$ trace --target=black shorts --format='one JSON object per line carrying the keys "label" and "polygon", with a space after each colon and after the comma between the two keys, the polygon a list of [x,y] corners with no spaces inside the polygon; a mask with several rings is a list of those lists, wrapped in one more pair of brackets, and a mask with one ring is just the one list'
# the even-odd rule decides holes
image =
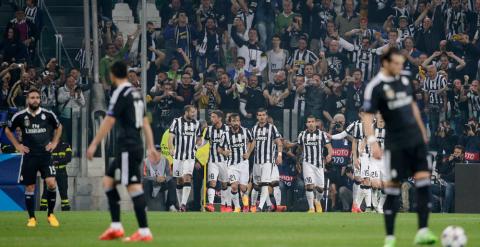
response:
{"label": "black shorts", "polygon": [[126,185],[132,184],[141,183],[141,170],[140,170],[142,163],[144,154],[143,149],[139,149],[135,150],[124,151],[120,152],[110,164],[106,172],[106,176],[113,178],[117,182]]}
{"label": "black shorts", "polygon": [[52,158],[51,154],[27,155],[29,154],[23,156],[21,167],[21,175],[20,180],[21,184],[26,185],[31,185],[36,184],[36,179],[38,171],[41,173],[41,177],[44,179],[48,177],[55,177],[56,173],[55,167],[52,162]]}
{"label": "black shorts", "polygon": [[431,171],[431,162],[427,162],[427,149],[425,143],[420,143],[410,147],[401,148],[403,147],[387,148],[385,150],[385,170],[386,180],[389,181],[399,182],[403,180],[413,176],[415,173],[423,171]]}

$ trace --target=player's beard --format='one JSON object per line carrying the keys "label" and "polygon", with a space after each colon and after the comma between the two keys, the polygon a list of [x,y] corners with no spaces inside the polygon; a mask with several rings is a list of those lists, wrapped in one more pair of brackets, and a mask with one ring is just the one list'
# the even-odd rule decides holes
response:
{"label": "player's beard", "polygon": [[240,127],[239,125],[232,125],[232,129],[236,132],[238,132],[238,131]]}
{"label": "player's beard", "polygon": [[39,104],[28,104],[28,108],[33,111],[35,111],[39,108]]}

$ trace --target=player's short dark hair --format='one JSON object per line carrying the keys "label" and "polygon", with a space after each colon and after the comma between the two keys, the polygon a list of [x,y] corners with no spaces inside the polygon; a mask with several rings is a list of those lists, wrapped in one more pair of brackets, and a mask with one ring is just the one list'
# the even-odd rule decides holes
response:
{"label": "player's short dark hair", "polygon": [[121,61],[115,61],[110,67],[110,72],[117,78],[122,79],[127,78],[127,65],[125,62]]}
{"label": "player's short dark hair", "polygon": [[195,106],[191,105],[188,105],[184,106],[184,113],[185,113],[191,110],[196,109]]}
{"label": "player's short dark hair", "polygon": [[268,116],[268,112],[267,109],[263,108],[259,108],[257,111],[257,114],[263,112],[267,114]]}
{"label": "player's short dark hair", "polygon": [[308,66],[314,67],[314,65],[310,63],[307,63],[307,65],[306,63],[304,67],[306,68]]}
{"label": "player's short dark hair", "polygon": [[236,118],[240,118],[240,115],[237,113],[231,113],[229,116],[229,123],[230,121],[231,123],[232,119]]}
{"label": "player's short dark hair", "polygon": [[395,47],[391,47],[385,52],[381,55],[380,59],[380,63],[383,64],[384,61],[391,62],[392,57],[395,55],[399,55],[401,54],[399,49]]}
{"label": "player's short dark hair", "polygon": [[27,97],[32,93],[36,93],[40,95],[41,95],[41,94],[40,90],[34,87],[32,87],[32,89],[31,87],[27,93]]}
{"label": "player's short dark hair", "polygon": [[281,40],[281,36],[278,34],[274,34],[272,38],[273,41],[273,38],[277,38]]}
{"label": "player's short dark hair", "polygon": [[218,117],[223,119],[224,117],[224,113],[220,110],[215,110],[210,113],[213,114],[217,116]]}
{"label": "player's short dark hair", "polygon": [[306,119],[308,120],[309,119],[314,119],[316,122],[317,118],[316,117],[312,115],[308,115]]}

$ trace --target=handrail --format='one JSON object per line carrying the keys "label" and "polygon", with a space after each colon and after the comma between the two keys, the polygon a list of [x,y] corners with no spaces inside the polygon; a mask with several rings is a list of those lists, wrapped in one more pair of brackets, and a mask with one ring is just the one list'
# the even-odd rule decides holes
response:
{"label": "handrail", "polygon": [[[47,6],[45,5],[45,1],[43,0],[41,0],[38,2],[40,7],[48,17],[49,21],[52,23],[52,27],[56,35],[63,35],[58,32],[58,31],[51,15],[49,11]],[[70,68],[74,68],[73,63],[62,41],[61,43],[61,47],[67,58],[67,60],[70,66]]]}

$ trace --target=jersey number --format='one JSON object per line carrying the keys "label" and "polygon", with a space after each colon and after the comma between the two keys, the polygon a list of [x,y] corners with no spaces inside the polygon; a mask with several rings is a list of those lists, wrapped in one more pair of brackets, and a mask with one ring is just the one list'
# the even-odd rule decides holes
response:
{"label": "jersey number", "polygon": [[49,166],[50,174],[52,175],[56,175],[56,171],[55,166]]}
{"label": "jersey number", "polygon": [[136,128],[139,128],[143,127],[143,119],[144,105],[143,101],[139,100],[134,102],[135,114],[135,124]]}

